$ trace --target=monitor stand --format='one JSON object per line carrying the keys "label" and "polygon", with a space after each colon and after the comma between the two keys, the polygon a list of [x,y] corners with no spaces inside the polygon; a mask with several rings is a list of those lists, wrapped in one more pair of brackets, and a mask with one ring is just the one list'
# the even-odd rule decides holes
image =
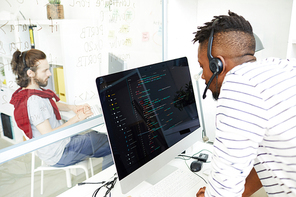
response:
{"label": "monitor stand", "polygon": [[154,185],[178,169],[177,167],[172,166],[168,164],[166,165],[150,176],[149,177],[149,178],[145,180],[147,182],[151,184],[152,185]]}

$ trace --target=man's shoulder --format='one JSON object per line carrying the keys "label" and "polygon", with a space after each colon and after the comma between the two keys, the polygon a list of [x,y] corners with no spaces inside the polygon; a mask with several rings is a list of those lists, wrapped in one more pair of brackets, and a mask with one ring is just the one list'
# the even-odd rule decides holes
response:
{"label": "man's shoulder", "polygon": [[35,95],[31,95],[28,99],[27,104],[28,106],[33,105],[42,105],[47,104],[49,103],[49,99],[40,97],[41,96]]}
{"label": "man's shoulder", "polygon": [[262,73],[273,70],[282,69],[296,70],[296,59],[289,59],[271,58],[268,58],[254,62],[245,63],[237,66],[232,69],[229,73],[229,74],[233,74],[252,78],[253,77],[261,73]]}
{"label": "man's shoulder", "polygon": [[37,95],[32,95],[28,98],[28,102],[31,101],[29,102],[34,101],[40,101],[45,99]]}

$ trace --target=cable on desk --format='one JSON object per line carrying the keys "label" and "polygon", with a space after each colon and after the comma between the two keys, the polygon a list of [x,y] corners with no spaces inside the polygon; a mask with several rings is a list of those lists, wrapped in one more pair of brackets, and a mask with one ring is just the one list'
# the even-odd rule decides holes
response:
{"label": "cable on desk", "polygon": [[[207,182],[203,177],[198,174],[194,172],[191,173],[193,173],[200,178],[207,184]],[[187,164],[186,160],[184,160],[186,165],[189,170],[190,170],[190,166]],[[188,159],[187,158],[187,160],[188,160]]]}
{"label": "cable on desk", "polygon": [[[198,156],[195,156],[203,152],[204,151],[206,151],[210,153],[211,155],[212,153],[212,152],[206,149],[204,149],[200,150],[200,151],[196,153],[191,156],[185,155],[186,154],[181,154],[174,158],[178,159],[182,159],[186,162],[188,160],[192,159],[196,159],[205,163],[209,163],[212,161],[205,161],[204,158],[202,158]],[[186,158],[186,159],[184,158],[185,156]]]}
{"label": "cable on desk", "polygon": [[[204,163],[210,163],[210,161],[205,161],[201,159],[203,158],[194,156],[182,155],[177,155],[179,156],[175,158],[177,159],[181,159],[186,160],[195,159]],[[183,158],[181,157],[185,157],[188,159]]]}
{"label": "cable on desk", "polygon": [[108,197],[107,196],[109,193],[109,197],[111,196],[111,191],[114,187],[114,185],[115,185],[118,178],[117,179],[116,172],[113,177],[114,177],[111,181],[105,182],[105,184],[101,186],[97,189],[95,190],[92,196],[92,197],[96,197],[97,193],[101,190],[100,189],[104,187],[107,188],[107,192],[106,190],[104,197]]}
{"label": "cable on desk", "polygon": [[[201,152],[206,151],[210,153],[211,155],[212,152],[206,149],[204,149],[200,150],[200,151],[196,153],[191,156],[190,156],[183,154],[177,155],[179,156],[175,158],[177,159],[181,159],[186,160],[195,159],[199,160],[201,158],[195,156],[201,153]],[[203,162],[206,163],[210,163],[210,161],[206,161],[208,162]],[[184,157],[186,157],[189,159],[185,159]],[[183,157],[184,158],[180,158],[182,157]]]}
{"label": "cable on desk", "polygon": [[104,181],[100,182],[84,182],[78,183],[78,186],[86,184],[103,184],[106,182]]}

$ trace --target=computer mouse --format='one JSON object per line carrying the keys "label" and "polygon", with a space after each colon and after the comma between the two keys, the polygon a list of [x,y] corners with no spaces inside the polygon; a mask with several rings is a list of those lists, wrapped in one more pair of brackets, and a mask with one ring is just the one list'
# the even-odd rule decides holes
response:
{"label": "computer mouse", "polygon": [[203,163],[199,161],[193,161],[190,166],[191,171],[193,172],[197,172],[201,170]]}

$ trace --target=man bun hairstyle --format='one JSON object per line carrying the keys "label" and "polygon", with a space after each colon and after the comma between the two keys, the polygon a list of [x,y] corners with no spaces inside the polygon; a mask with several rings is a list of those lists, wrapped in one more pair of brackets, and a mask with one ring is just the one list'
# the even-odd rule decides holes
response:
{"label": "man bun hairstyle", "polygon": [[22,52],[18,50],[15,51],[12,58],[11,63],[13,73],[16,75],[16,80],[17,84],[21,87],[26,87],[30,84],[30,79],[27,74],[27,70],[30,69],[34,72],[36,72],[37,68],[36,64],[39,60],[46,59],[46,55],[42,51],[35,49],[30,49],[30,50]]}

